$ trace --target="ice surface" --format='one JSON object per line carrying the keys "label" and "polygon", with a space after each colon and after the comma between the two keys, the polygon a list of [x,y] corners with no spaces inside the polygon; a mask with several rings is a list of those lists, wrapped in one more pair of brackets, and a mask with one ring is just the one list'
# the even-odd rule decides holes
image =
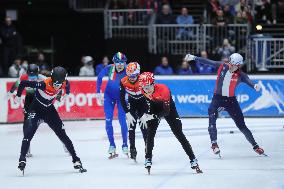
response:
{"label": "ice surface", "polygon": [[[213,188],[220,189],[284,189],[284,119],[269,118],[265,119],[255,118],[246,119],[247,124],[252,131],[257,142],[262,146],[269,157],[258,156],[252,149],[250,145],[234,125],[233,121],[229,119],[219,119],[217,123],[219,145],[221,149],[222,159],[212,154],[207,129],[208,119],[183,119],[183,129],[194,150],[204,174],[196,174],[190,167],[189,161],[181,146],[171,132],[169,127],[163,119],[160,125],[155,140],[152,174],[148,175],[144,167],[144,145],[141,136],[141,131],[137,129],[137,139],[138,161],[137,165],[121,153],[121,140],[120,129],[117,121],[114,122],[117,150],[120,156],[112,161],[107,158],[108,141],[104,129],[104,121],[91,121],[65,122],[65,126],[79,156],[88,172],[82,174],[73,169],[70,157],[64,152],[62,144],[46,124],[41,125],[31,144],[32,158],[27,159],[25,178],[17,168],[19,154],[22,137],[22,124],[0,125],[0,189],[65,189],[110,189],[160,189],[164,188],[173,189],[209,189]],[[231,135],[230,131],[235,131]]]}

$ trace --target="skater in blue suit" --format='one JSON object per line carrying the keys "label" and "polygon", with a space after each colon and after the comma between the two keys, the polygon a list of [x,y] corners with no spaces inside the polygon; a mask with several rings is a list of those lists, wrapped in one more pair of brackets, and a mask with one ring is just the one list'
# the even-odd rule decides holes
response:
{"label": "skater in blue suit", "polygon": [[[116,150],[116,146],[114,140],[113,131],[113,127],[112,123],[115,104],[117,104],[118,112],[118,117],[121,128],[122,140],[123,138],[122,150],[124,154],[128,155],[128,146],[127,142],[128,136],[128,130],[126,120],[126,116],[120,101],[120,80],[127,75],[125,70],[127,59],[125,55],[121,52],[117,52],[112,59],[113,63],[105,67],[98,75],[96,93],[97,91],[99,103],[100,102],[104,104],[104,108],[106,123],[106,130],[110,144],[108,152],[110,155],[109,159],[117,157]],[[101,91],[102,79],[104,76],[108,76],[108,81],[105,89],[104,96]]]}

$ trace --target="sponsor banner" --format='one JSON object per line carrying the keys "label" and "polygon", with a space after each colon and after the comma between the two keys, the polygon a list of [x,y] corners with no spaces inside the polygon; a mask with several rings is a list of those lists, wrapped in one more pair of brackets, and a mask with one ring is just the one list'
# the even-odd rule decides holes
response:
{"label": "sponsor banner", "polygon": [[[156,76],[157,83],[165,83],[171,90],[173,98],[176,104],[177,109],[181,117],[207,117],[207,111],[212,98],[215,84],[216,76]],[[236,95],[245,116],[257,116],[261,117],[272,116],[284,116],[284,76],[270,75],[272,76],[251,76],[254,82],[259,84],[262,88],[260,92],[258,92],[244,84],[240,84],[237,88]],[[87,78],[71,77],[69,79],[71,86],[71,94],[62,102],[55,105],[58,109],[60,115],[62,119],[67,120],[92,119],[104,119],[104,115],[103,106],[96,101],[96,78]],[[4,123],[21,122],[23,119],[23,105],[24,101],[22,101],[21,105],[17,105],[11,100],[7,100],[6,95],[6,91],[7,93],[16,79],[0,79],[0,101],[1,105],[0,112],[0,122]],[[106,79],[103,82],[103,92],[106,84]],[[117,110],[115,107],[115,116],[117,116]],[[24,100],[25,94],[23,92],[22,99]],[[225,113],[220,113],[225,116],[228,115]]]}
{"label": "sponsor banner", "polygon": [[[102,104],[98,104],[96,97],[96,80],[94,79],[86,78],[85,80],[81,78],[79,79],[73,78],[69,79],[71,87],[70,95],[68,95],[61,103],[55,102],[54,104],[63,120],[68,120],[91,119],[104,119],[104,112]],[[5,119],[1,119],[1,122],[6,122],[10,123],[15,122],[23,122],[23,112],[25,93],[23,92],[22,96],[22,100],[21,104],[17,105],[13,100],[6,100],[2,103],[6,104],[7,116]],[[5,91],[9,91],[14,82],[8,81],[5,83],[6,87]],[[104,80],[102,86],[103,92],[106,85],[106,80]],[[115,108],[114,115],[117,116],[117,108]]]}
{"label": "sponsor banner", "polygon": [[[257,76],[255,77],[251,77],[255,83],[258,83],[261,87],[260,92],[257,92],[242,82],[236,89],[236,95],[245,116],[258,116],[262,117],[271,116],[284,116],[284,77],[270,76],[263,76],[261,77]],[[194,79],[189,77],[184,78],[176,77],[176,76],[171,79],[166,80],[158,78],[157,83],[162,83],[167,85],[171,89],[173,98],[176,104],[177,109],[181,117],[204,117],[209,116],[207,112],[214,92],[215,82],[215,77],[210,76],[207,78],[203,76],[203,80],[200,76]],[[221,115],[227,116],[226,111],[225,113],[221,112]]]}

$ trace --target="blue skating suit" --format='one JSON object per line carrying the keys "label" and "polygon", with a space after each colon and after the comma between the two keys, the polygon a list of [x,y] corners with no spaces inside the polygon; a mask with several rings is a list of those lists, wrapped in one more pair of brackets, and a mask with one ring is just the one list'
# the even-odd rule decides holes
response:
{"label": "blue skating suit", "polygon": [[117,72],[114,64],[111,64],[106,67],[99,73],[97,81],[97,87],[96,92],[99,93],[101,88],[102,83],[102,79],[104,76],[108,76],[108,81],[105,89],[104,96],[104,108],[106,123],[106,130],[110,144],[110,146],[112,146],[116,147],[114,140],[112,123],[115,104],[117,104],[118,112],[118,117],[121,128],[121,132],[123,141],[123,143],[122,147],[128,147],[127,142],[128,134],[128,130],[127,126],[125,113],[121,104],[120,99],[120,81],[125,75],[126,77],[126,73],[125,68],[122,72]]}

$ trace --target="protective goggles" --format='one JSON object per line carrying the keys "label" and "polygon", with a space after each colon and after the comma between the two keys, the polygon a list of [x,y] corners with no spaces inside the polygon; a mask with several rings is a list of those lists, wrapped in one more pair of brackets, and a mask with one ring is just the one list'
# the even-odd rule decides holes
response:
{"label": "protective goggles", "polygon": [[151,85],[146,85],[142,87],[145,92],[152,91],[154,88],[154,84],[149,84]]}
{"label": "protective goggles", "polygon": [[62,85],[62,83],[55,82],[54,84],[53,82],[53,87],[56,88],[60,88]]}
{"label": "protective goggles", "polygon": [[126,63],[124,62],[115,62],[115,65],[124,65]]}

